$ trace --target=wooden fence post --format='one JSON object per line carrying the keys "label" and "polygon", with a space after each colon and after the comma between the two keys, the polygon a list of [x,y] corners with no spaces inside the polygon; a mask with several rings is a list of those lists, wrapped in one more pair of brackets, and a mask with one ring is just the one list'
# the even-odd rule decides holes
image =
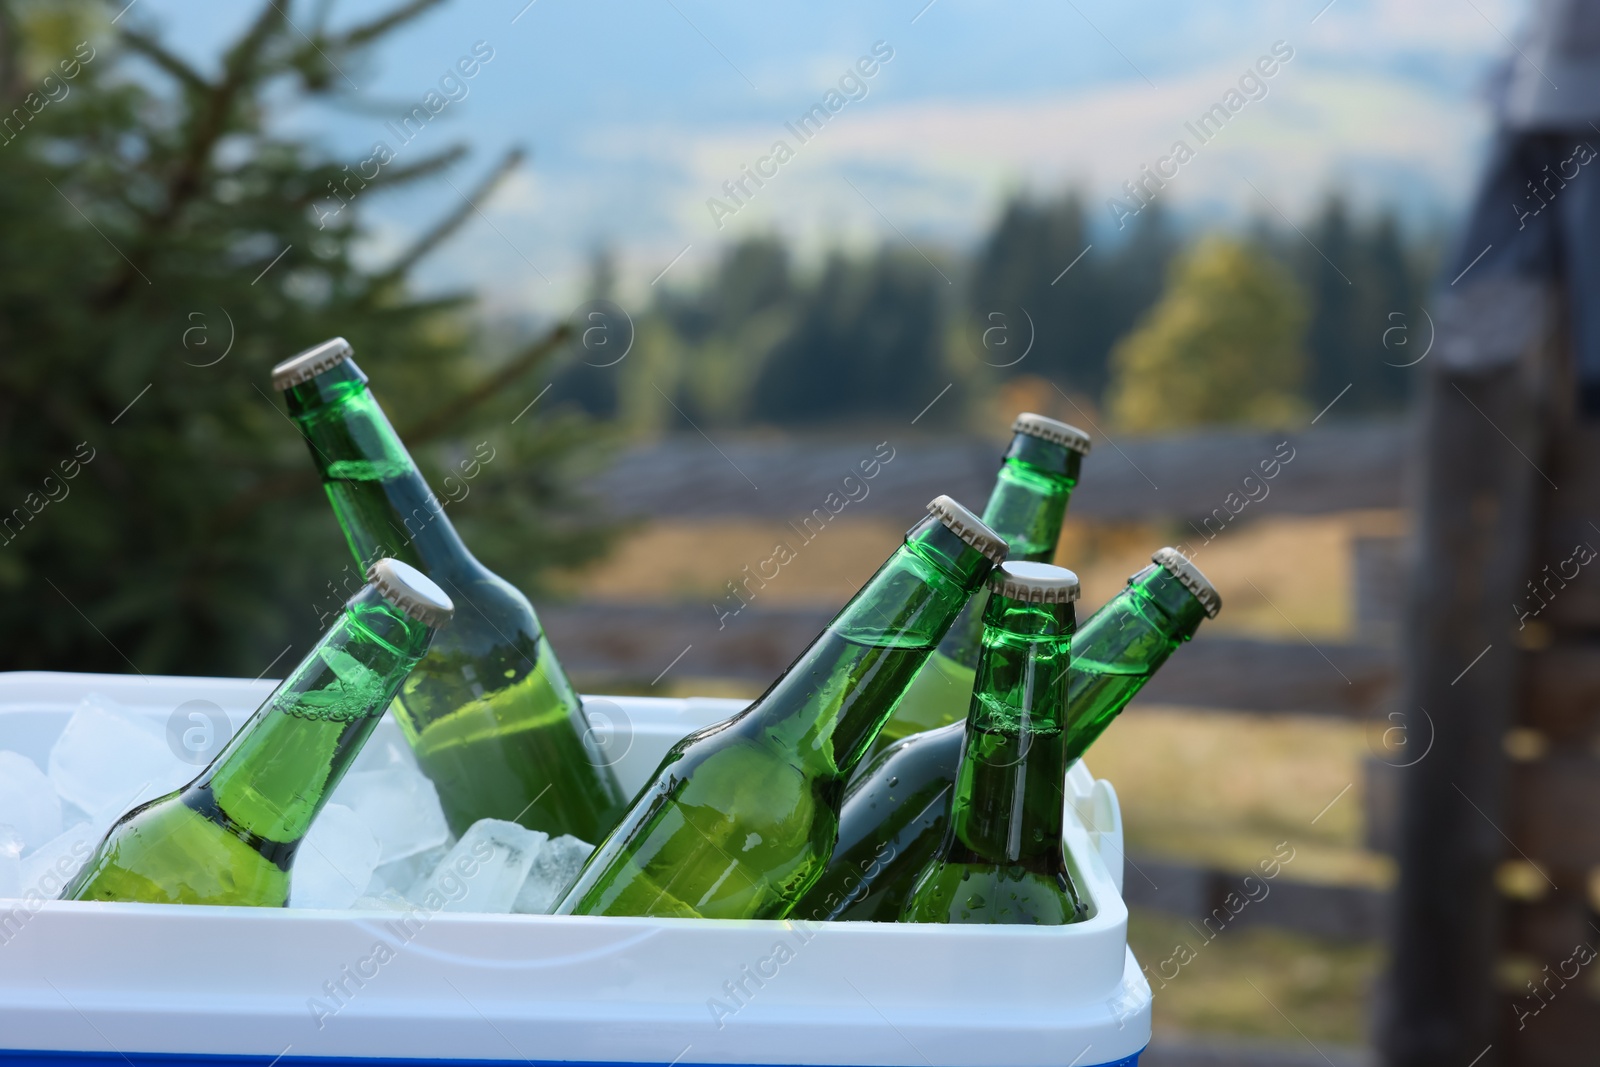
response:
{"label": "wooden fence post", "polygon": [[1390,1067],[1487,1067],[1502,1062],[1505,1003],[1494,988],[1504,914],[1494,881],[1497,866],[1516,846],[1508,842],[1507,761],[1502,744],[1518,710],[1519,662],[1512,605],[1524,584],[1534,544],[1541,491],[1544,420],[1541,386],[1548,378],[1547,310],[1541,293],[1524,293],[1522,300],[1494,299],[1464,309],[1452,323],[1441,314],[1440,353],[1426,375],[1413,498],[1415,521],[1410,551],[1411,584],[1401,644],[1399,713],[1407,735],[1407,759],[1428,753],[1403,770],[1398,840],[1400,873],[1394,911],[1392,971],[1377,1004],[1381,1050]]}

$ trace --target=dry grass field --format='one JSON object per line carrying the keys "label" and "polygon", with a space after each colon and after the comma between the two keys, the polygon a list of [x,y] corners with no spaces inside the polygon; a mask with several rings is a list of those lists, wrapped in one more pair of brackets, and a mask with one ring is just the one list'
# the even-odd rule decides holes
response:
{"label": "dry grass field", "polygon": [[[1399,534],[1402,520],[1396,511],[1371,511],[1332,516],[1269,518],[1228,531],[1209,544],[1177,524],[1092,524],[1069,521],[1058,546],[1057,560],[1079,572],[1084,588],[1083,615],[1110,598],[1162,545],[1199,544],[1193,559],[1220,589],[1226,609],[1210,627],[1235,633],[1348,640],[1352,624],[1350,544],[1352,537]],[[650,523],[623,542],[608,560],[555,582],[561,592],[599,600],[714,601],[727,596],[726,583],[739,576],[743,567],[767,558],[778,542],[795,538],[783,523],[720,519]],[[888,521],[842,519],[822,532],[760,592],[758,604],[836,606],[848,599],[900,542],[905,527]]]}

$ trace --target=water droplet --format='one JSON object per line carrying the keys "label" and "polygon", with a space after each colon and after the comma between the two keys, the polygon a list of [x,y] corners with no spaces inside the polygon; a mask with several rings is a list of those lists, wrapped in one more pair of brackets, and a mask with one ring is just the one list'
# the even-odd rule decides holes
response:
{"label": "water droplet", "polygon": [[899,781],[898,776],[891,776],[887,783],[888,787],[891,788],[897,786]]}
{"label": "water droplet", "polygon": [[966,907],[975,909],[982,908],[985,904],[984,898],[979,894],[971,894],[966,901]]}

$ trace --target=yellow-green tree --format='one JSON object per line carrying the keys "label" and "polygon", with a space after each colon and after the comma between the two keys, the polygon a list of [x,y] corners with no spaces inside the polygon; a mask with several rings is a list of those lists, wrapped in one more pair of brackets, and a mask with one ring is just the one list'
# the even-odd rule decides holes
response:
{"label": "yellow-green tree", "polygon": [[1278,426],[1293,422],[1307,410],[1301,394],[1308,365],[1302,344],[1307,315],[1304,296],[1287,274],[1246,242],[1209,236],[1174,264],[1164,294],[1136,329],[1117,344],[1111,355],[1110,409],[1118,422],[1131,430],[1150,431],[1219,423]]}

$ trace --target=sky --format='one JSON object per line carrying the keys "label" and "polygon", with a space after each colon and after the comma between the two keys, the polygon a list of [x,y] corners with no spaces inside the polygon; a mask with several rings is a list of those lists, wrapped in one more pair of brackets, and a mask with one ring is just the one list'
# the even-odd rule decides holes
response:
{"label": "sky", "polygon": [[[1234,224],[1255,216],[1298,221],[1331,189],[1346,191],[1359,207],[1395,206],[1414,225],[1438,225],[1460,211],[1471,191],[1490,126],[1483,88],[1525,14],[1519,0],[1144,0],[823,0],[781,5],[709,0],[454,0],[341,71],[346,92],[337,106],[281,107],[275,119],[355,163],[384,142],[399,165],[454,142],[468,145],[471,156],[445,179],[356,201],[374,230],[366,253],[378,262],[454,207],[506,150],[523,145],[531,158],[417,274],[424,288],[476,287],[491,311],[547,317],[578,303],[594,249],[612,248],[628,292],[689,283],[739,236],[777,230],[811,259],[832,248],[907,243],[934,257],[982,239],[1008,194],[1083,192],[1101,249],[1113,246],[1136,203],[1124,189],[1147,165],[1169,174],[1157,196],[1188,226]],[[125,17],[162,34],[201,67],[214,70],[221,45],[253,16],[258,4],[207,0],[138,0]],[[454,98],[407,144],[391,125],[442,83]],[[391,6],[366,0],[333,3],[333,26]],[[1222,128],[1188,128],[1215,104],[1238,105]],[[313,3],[278,0],[298,26],[312,25]],[[462,59],[474,76],[450,80]]]}

